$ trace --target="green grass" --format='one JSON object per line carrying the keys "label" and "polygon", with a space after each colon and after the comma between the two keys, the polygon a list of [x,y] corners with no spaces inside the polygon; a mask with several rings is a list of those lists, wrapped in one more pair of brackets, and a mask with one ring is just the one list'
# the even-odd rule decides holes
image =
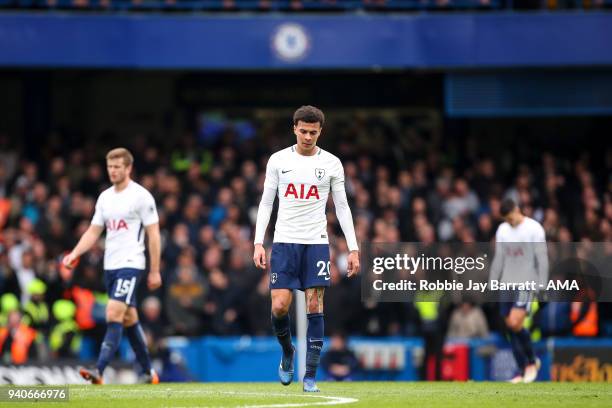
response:
{"label": "green grass", "polygon": [[303,394],[300,383],[285,387],[275,383],[205,383],[111,386],[70,386],[70,403],[25,403],[7,404],[2,401],[1,406],[26,407],[30,406],[106,408],[134,407],[141,408],[168,407],[265,407],[274,408],[315,406],[360,407],[372,408],[381,407],[437,407],[486,408],[569,407],[573,408],[596,407],[612,407],[612,385],[604,383],[540,383],[515,385],[504,383],[474,383],[374,382],[330,383],[320,382],[321,394]]}

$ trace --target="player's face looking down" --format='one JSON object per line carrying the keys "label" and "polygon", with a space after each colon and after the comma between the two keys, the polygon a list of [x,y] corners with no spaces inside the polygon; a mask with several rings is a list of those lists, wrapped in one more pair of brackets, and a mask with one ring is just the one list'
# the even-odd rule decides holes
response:
{"label": "player's face looking down", "polygon": [[131,165],[127,166],[122,158],[113,159],[107,160],[107,169],[110,181],[115,185],[123,183],[130,174],[131,170]]}
{"label": "player's face looking down", "polygon": [[522,221],[523,217],[523,216],[518,206],[516,206],[512,211],[507,214],[504,218],[512,227],[516,227]]}
{"label": "player's face looking down", "polygon": [[297,149],[299,154],[306,155],[313,155],[316,151],[316,144],[322,130],[321,126],[319,122],[312,123],[308,123],[300,120],[294,127],[294,132],[297,139]]}

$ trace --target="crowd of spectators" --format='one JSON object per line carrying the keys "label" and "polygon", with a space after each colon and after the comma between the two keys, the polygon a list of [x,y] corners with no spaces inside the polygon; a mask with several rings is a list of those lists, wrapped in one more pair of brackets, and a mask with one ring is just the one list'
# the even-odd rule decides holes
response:
{"label": "crowd of spectators", "polygon": [[[135,0],[128,1],[112,0],[45,0],[34,4],[18,0],[4,0],[0,2],[0,7],[24,9],[22,8],[56,8],[81,10],[85,9],[110,10],[166,10],[234,12],[245,11],[274,11],[293,12],[316,11],[352,11],[356,10],[375,11],[399,11],[451,9],[501,8],[502,2],[498,0],[362,0],[220,0],[215,1],[153,0],[146,2]],[[540,8],[538,3],[535,7]]]}
{"label": "crowd of spectators", "polygon": [[312,11],[348,11],[361,10],[371,12],[396,12],[422,10],[437,11],[476,9],[482,10],[509,9],[547,9],[551,10],[562,9],[597,9],[611,6],[609,0],[578,1],[560,0],[515,0],[511,1],[495,0],[219,0],[215,1],[153,0],[145,2],[138,0],[125,1],[117,0],[47,0],[36,2],[17,0],[1,0],[0,7],[15,9],[47,8],[54,9],[59,8],[63,9],[86,10],[90,9],[101,10],[126,10],[151,11],[156,10],[174,11],[178,10],[187,11],[209,11],[225,12],[258,11],[262,12],[269,11],[297,12]]}
{"label": "crowd of spectators", "polygon": [[[491,241],[500,221],[500,200],[509,196],[519,203],[525,214],[543,223],[548,241],[612,241],[612,196],[609,152],[602,151],[600,158],[582,151],[569,156],[545,150],[532,161],[520,162],[512,152],[472,152],[476,139],[466,138],[449,153],[444,136],[420,135],[416,130],[402,133],[403,143],[393,143],[400,135],[358,122],[355,129],[326,128],[319,144],[341,158],[345,169],[347,190],[359,242],[432,241],[461,242]],[[152,339],[173,335],[271,335],[268,274],[253,267],[252,259],[254,226],[268,155],[295,142],[289,126],[279,123],[254,123],[258,136],[239,137],[230,127],[213,139],[187,132],[179,141],[161,141],[140,136],[123,142],[135,156],[134,178],[152,193],[157,201],[162,235],[162,288],[151,293],[141,284],[138,293],[141,321]],[[19,312],[28,316],[28,302],[44,302],[51,311],[59,300],[69,299],[77,305],[72,314],[80,335],[98,338],[104,332],[104,289],[102,275],[103,239],[82,258],[72,277],[60,269],[58,260],[65,251],[71,249],[91,221],[97,195],[109,185],[103,160],[107,149],[117,145],[83,142],[66,147],[52,136],[36,157],[27,157],[17,142],[5,135],[0,136],[0,294],[14,294],[21,306],[0,311],[0,316],[19,324]],[[328,215],[331,249],[331,287],[325,295],[326,328],[362,335],[420,335],[419,310],[408,303],[361,303],[359,279],[346,278],[347,246],[329,201]],[[456,310],[454,320],[475,312],[479,318],[477,333],[499,329],[494,307],[485,307],[486,323],[481,318],[478,306],[463,305]],[[47,336],[61,319],[50,312],[46,322],[38,332]],[[600,304],[601,320],[609,313],[609,306]],[[274,217],[268,230],[267,250],[273,233]],[[69,353],[72,348],[64,344],[53,351]]]}

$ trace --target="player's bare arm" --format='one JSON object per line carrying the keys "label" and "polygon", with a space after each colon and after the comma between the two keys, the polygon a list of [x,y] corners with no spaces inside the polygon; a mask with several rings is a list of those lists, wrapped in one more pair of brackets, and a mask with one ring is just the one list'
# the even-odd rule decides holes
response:
{"label": "player's bare arm", "polygon": [[265,249],[262,244],[255,244],[254,248],[253,261],[256,267],[260,269],[266,269],[267,264],[266,263],[266,256]]}
{"label": "player's bare arm", "polygon": [[87,252],[97,241],[102,233],[104,229],[104,227],[97,225],[91,224],[72,251],[63,258],[63,263],[66,268],[71,268],[75,261],[77,259],[83,254]]}
{"label": "player's bare arm", "polygon": [[158,289],[161,285],[160,263],[161,249],[161,241],[160,237],[159,224],[155,223],[146,227],[146,235],[148,238],[148,246],[150,261],[150,269],[147,280],[147,285],[150,290]]}
{"label": "player's bare arm", "polygon": [[360,267],[359,250],[354,250],[349,253],[348,257],[347,276],[350,277],[354,276],[359,273]]}

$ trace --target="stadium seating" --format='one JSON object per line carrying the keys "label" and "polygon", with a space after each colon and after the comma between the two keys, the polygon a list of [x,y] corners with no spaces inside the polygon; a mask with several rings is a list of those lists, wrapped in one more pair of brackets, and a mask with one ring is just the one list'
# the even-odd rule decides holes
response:
{"label": "stadium seating", "polygon": [[251,11],[255,12],[276,11],[295,11],[299,12],[318,11],[399,11],[449,9],[496,9],[501,7],[501,0],[0,0],[0,7],[9,8],[36,8],[86,10],[128,10],[132,11],[147,10],[182,11]]}

